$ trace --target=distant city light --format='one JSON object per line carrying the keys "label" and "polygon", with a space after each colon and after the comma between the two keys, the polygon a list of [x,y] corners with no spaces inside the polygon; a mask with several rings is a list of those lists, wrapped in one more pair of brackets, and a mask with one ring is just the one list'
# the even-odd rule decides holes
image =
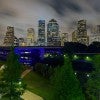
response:
{"label": "distant city light", "polygon": [[48,57],[50,55],[47,53],[43,55],[45,56],[43,57]]}
{"label": "distant city light", "polygon": [[28,59],[28,57],[25,57],[25,59]]}
{"label": "distant city light", "polygon": [[66,55],[63,56],[66,57]]}
{"label": "distant city light", "polygon": [[75,76],[77,74],[75,71]]}
{"label": "distant city light", "polygon": [[21,81],[17,84],[21,85],[23,83]]}
{"label": "distant city light", "polygon": [[87,61],[91,61],[91,58],[87,56],[85,59]]}
{"label": "distant city light", "polygon": [[26,52],[28,51],[24,52],[27,54],[31,52]]}
{"label": "distant city light", "polygon": [[52,55],[49,56],[52,57]]}
{"label": "distant city light", "polygon": [[87,74],[87,78],[88,77],[91,75]]}
{"label": "distant city light", "polygon": [[77,55],[74,55],[73,58],[75,60],[79,58]]}

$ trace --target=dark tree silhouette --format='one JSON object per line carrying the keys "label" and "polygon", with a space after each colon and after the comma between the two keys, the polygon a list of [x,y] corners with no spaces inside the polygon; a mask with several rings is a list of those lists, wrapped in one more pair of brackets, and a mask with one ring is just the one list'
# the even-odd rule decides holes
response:
{"label": "dark tree silhouette", "polygon": [[7,94],[10,99],[11,100],[15,100],[19,98],[20,98],[20,94],[21,96],[24,91],[24,85],[22,81],[21,80],[22,67],[18,60],[18,56],[14,53],[14,48],[11,48],[11,52],[9,54],[7,58],[7,63],[6,61],[5,67],[2,74],[2,79],[0,83],[2,84],[0,84],[2,89],[0,89],[1,91],[1,93],[5,94],[3,93]]}
{"label": "dark tree silhouette", "polygon": [[65,62],[63,66],[59,67],[56,68],[55,71],[54,75],[51,77],[51,81],[54,87],[54,98],[51,100],[56,100],[54,99],[61,100],[85,100],[84,97],[83,92],[82,94],[82,90],[80,86],[79,82],[76,77],[72,68],[72,65],[68,56],[65,58]]}

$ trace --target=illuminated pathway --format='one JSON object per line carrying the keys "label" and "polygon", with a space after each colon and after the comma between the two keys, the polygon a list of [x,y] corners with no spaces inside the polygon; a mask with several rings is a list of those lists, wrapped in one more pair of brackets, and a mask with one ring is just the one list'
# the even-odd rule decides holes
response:
{"label": "illuminated pathway", "polygon": [[24,94],[22,96],[23,99],[26,100],[43,100],[43,98],[27,90],[26,90]]}
{"label": "illuminated pathway", "polygon": [[[25,92],[21,97],[25,100],[43,100],[43,98],[27,90]],[[29,69],[25,70],[22,74],[21,78],[25,77],[32,69]]]}
{"label": "illuminated pathway", "polygon": [[25,70],[22,74],[21,78],[23,78],[33,69],[29,69]]}

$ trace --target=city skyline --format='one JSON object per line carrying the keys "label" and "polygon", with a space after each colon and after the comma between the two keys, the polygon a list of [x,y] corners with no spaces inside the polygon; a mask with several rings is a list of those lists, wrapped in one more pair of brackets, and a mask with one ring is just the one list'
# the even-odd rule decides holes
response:
{"label": "city skyline", "polygon": [[[1,29],[4,31],[0,32],[0,38],[2,42],[3,35],[4,35],[6,31],[6,27],[9,26],[14,26],[15,30],[15,36],[20,37],[26,37],[27,33],[27,29],[29,28],[33,28],[35,29],[35,33],[38,34],[38,20],[46,20],[46,26],[49,21],[49,20],[53,18],[56,19],[59,24],[61,33],[65,33],[66,32],[70,34],[76,29],[77,25],[76,25],[78,20],[84,19],[88,20],[87,21],[88,28],[89,30],[92,25],[99,25],[100,23],[100,5],[99,7],[100,1],[98,0],[93,1],[89,0],[88,1],[86,0],[41,0],[43,1],[39,0],[0,0],[0,23]],[[90,31],[87,33],[90,34]]]}
{"label": "city skyline", "polygon": [[[62,33],[58,30],[60,29],[58,22],[56,21],[58,20],[52,19],[47,23],[49,24],[45,25],[45,20],[39,20],[38,23],[38,34],[37,39],[36,36],[37,34],[35,33],[34,28],[28,28],[27,31],[27,36],[24,38],[20,37],[20,38],[15,36],[14,27],[10,26],[7,26],[7,30],[5,35],[3,39],[5,40],[2,42],[2,46],[12,46],[10,45],[19,46],[64,46],[64,43],[67,42],[76,42],[81,43],[87,45],[88,45],[95,41],[100,42],[100,25],[94,26],[96,27],[91,30],[91,35],[88,35],[87,32],[87,21],[85,20],[79,20],[77,23],[77,28],[72,32],[71,37],[70,37],[69,37],[69,33]],[[70,38],[72,39],[70,40],[69,38]]]}

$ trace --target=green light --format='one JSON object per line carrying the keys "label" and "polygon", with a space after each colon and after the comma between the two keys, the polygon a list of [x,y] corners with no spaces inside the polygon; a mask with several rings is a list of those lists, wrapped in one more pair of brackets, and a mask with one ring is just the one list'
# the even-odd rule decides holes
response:
{"label": "green light", "polygon": [[87,78],[88,77],[91,75],[87,74]]}
{"label": "green light", "polygon": [[17,84],[21,85],[23,83],[20,82]]}
{"label": "green light", "polygon": [[74,55],[73,59],[77,59],[80,58],[76,55]]}
{"label": "green light", "polygon": [[50,57],[52,56],[51,54]]}
{"label": "green light", "polygon": [[44,57],[48,57],[50,55],[48,53],[44,55]]}
{"label": "green light", "polygon": [[91,61],[91,58],[87,56],[85,59],[87,61]]}
{"label": "green light", "polygon": [[63,56],[66,57],[66,55]]}

